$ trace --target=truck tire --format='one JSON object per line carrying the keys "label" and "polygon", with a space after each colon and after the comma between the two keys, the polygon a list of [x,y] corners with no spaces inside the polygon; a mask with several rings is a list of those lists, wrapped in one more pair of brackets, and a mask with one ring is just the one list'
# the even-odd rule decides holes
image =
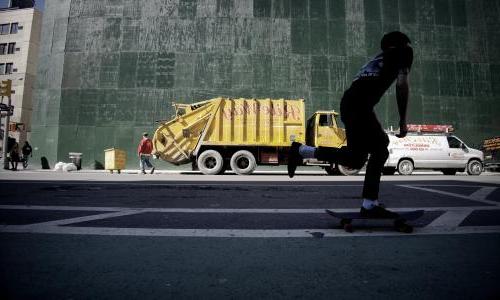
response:
{"label": "truck tire", "polygon": [[336,167],[334,166],[326,166],[328,167],[324,167],[324,169],[328,175],[334,176],[335,175],[340,175]]}
{"label": "truck tire", "polygon": [[230,163],[231,168],[236,174],[241,175],[248,175],[252,173],[255,169],[257,165],[256,160],[253,154],[246,150],[241,150],[234,153],[231,158]]}
{"label": "truck tire", "polygon": [[467,165],[467,173],[470,175],[476,176],[481,174],[483,169],[483,165],[482,164],[479,160],[473,159],[469,161]]}
{"label": "truck tire", "polygon": [[360,169],[356,169],[350,168],[339,164],[338,163],[337,168],[340,174],[347,176],[350,176],[358,174],[360,171]]}
{"label": "truck tire", "polygon": [[204,174],[209,175],[216,175],[221,174],[221,170],[223,170],[224,166],[224,161],[221,155],[218,151],[214,150],[206,150],[200,154],[197,160],[198,169]]}
{"label": "truck tire", "polygon": [[411,175],[414,169],[414,166],[412,161],[408,159],[402,159],[398,164],[398,173],[402,175]]}

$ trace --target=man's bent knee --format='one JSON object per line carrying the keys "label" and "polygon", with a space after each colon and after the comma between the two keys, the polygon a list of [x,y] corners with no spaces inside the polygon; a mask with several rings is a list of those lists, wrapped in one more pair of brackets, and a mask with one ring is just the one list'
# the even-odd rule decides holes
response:
{"label": "man's bent knee", "polygon": [[377,159],[383,160],[385,162],[389,156],[389,153],[388,146],[390,142],[388,136],[386,135],[385,134],[385,138],[379,143],[371,154],[372,156],[377,157]]}
{"label": "man's bent knee", "polygon": [[389,156],[389,151],[386,149],[388,148],[379,148],[372,152],[370,156],[370,163],[378,165],[384,165],[387,160]]}

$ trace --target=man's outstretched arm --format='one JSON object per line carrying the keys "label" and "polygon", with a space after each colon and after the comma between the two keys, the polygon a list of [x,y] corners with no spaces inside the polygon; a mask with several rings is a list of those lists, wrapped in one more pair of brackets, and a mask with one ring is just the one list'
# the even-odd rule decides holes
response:
{"label": "man's outstretched arm", "polygon": [[408,70],[400,72],[397,78],[396,87],[396,95],[398,108],[400,119],[399,125],[400,129],[400,133],[395,136],[402,138],[406,136],[407,132],[407,125],[406,120],[407,114],[407,110],[409,95],[409,79]]}

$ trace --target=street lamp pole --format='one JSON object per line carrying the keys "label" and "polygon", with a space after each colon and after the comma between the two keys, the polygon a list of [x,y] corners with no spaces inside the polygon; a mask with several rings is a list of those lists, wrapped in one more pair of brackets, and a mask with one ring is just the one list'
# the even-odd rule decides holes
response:
{"label": "street lamp pole", "polygon": [[[2,152],[2,157],[3,165],[4,169],[9,169],[9,161],[7,158],[7,151],[9,135],[9,131],[10,115],[12,114],[11,107],[12,82],[10,79],[1,82],[0,90],[1,100],[2,105],[3,103],[3,98],[7,96],[8,102],[6,109],[4,129],[3,139]],[[2,107],[3,109],[3,104]]]}

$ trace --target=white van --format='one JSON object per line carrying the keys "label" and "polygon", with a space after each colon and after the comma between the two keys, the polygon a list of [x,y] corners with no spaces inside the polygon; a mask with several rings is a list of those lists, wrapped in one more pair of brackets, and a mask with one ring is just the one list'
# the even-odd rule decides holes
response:
{"label": "white van", "polygon": [[389,152],[389,157],[384,166],[383,175],[392,175],[396,170],[403,175],[411,175],[414,169],[429,169],[442,171],[446,175],[455,175],[457,171],[462,173],[466,170],[469,175],[478,175],[482,173],[484,156],[482,151],[470,148],[457,137],[446,133],[431,134],[410,132],[405,138],[398,138],[392,133],[388,133],[390,141],[388,148]]}

